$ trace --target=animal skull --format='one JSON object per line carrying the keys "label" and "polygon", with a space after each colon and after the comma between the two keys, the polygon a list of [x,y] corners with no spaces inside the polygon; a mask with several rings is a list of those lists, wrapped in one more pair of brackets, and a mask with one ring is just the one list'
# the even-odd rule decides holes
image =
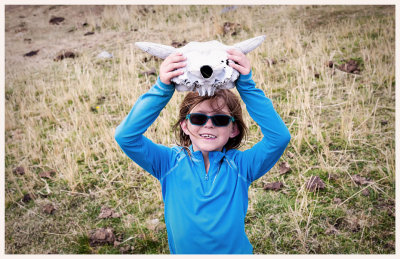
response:
{"label": "animal skull", "polygon": [[146,52],[159,58],[164,59],[174,52],[181,52],[187,59],[186,61],[187,65],[183,68],[184,74],[170,79],[175,85],[176,90],[181,91],[197,91],[202,96],[207,95],[212,96],[217,89],[229,89],[235,86],[234,82],[238,77],[240,73],[228,65],[227,50],[235,48],[247,54],[261,44],[265,38],[265,34],[254,38],[252,38],[230,46],[225,45],[217,41],[199,42],[191,42],[180,48],[175,48],[171,46],[148,42],[136,42],[136,46]]}

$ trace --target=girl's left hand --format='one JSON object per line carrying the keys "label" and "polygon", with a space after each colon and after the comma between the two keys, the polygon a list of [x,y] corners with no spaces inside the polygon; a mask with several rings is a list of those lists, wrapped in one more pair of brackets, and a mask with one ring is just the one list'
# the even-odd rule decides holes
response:
{"label": "girl's left hand", "polygon": [[240,51],[236,49],[230,49],[228,50],[227,51],[228,55],[228,59],[233,61],[228,62],[230,63],[228,64],[233,68],[237,70],[240,74],[245,75],[249,74],[251,70],[251,67],[249,59],[247,58],[245,54],[244,54]]}

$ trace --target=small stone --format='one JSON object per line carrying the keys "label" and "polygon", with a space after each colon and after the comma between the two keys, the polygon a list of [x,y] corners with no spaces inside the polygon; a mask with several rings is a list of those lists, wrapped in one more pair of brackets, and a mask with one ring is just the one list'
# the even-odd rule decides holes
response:
{"label": "small stone", "polygon": [[370,191],[368,189],[364,189],[362,192],[362,195],[367,196],[371,195],[370,194]]}
{"label": "small stone", "polygon": [[55,211],[56,210],[53,204],[50,203],[45,205],[42,208],[43,212],[47,214],[53,214]]}
{"label": "small stone", "polygon": [[263,189],[266,190],[272,190],[276,191],[280,190],[283,186],[283,183],[279,182],[275,182],[273,183],[268,183],[264,185]]}
{"label": "small stone", "polygon": [[281,163],[280,163],[279,167],[279,171],[281,175],[290,172],[291,169],[289,163],[287,162],[283,162]]}
{"label": "small stone", "polygon": [[25,174],[25,170],[24,167],[20,166],[21,167],[15,167],[17,168],[13,169],[13,173],[19,175],[23,175]]}
{"label": "small stone", "polygon": [[103,51],[97,55],[97,58],[104,59],[108,59],[113,58],[113,54],[110,53],[106,51]]}
{"label": "small stone", "polygon": [[97,229],[90,231],[89,236],[89,242],[91,246],[103,245],[108,244],[113,245],[115,241],[115,236],[113,228],[99,228],[101,229]]}
{"label": "small stone", "polygon": [[63,17],[58,17],[52,16],[49,22],[49,23],[54,25],[58,25],[66,19]]}
{"label": "small stone", "polygon": [[306,187],[309,191],[313,191],[325,189],[325,184],[321,178],[317,176],[312,176],[309,180],[306,185]]}
{"label": "small stone", "polygon": [[36,51],[31,51],[23,55],[25,57],[29,57],[34,56],[38,54],[39,50],[34,50]]}
{"label": "small stone", "polygon": [[360,185],[365,185],[373,183],[373,181],[371,181],[368,179],[357,174],[358,175],[355,175],[351,176],[353,181],[357,184]]}
{"label": "small stone", "polygon": [[29,194],[25,194],[22,200],[24,203],[27,203],[32,200],[33,196],[34,195],[32,195],[28,193]]}
{"label": "small stone", "polygon": [[327,63],[326,61],[326,66],[329,66],[327,67],[332,68],[334,64],[333,61],[328,61]]}
{"label": "small stone", "polygon": [[120,216],[119,214],[114,212],[111,208],[104,206],[101,209],[101,211],[98,217],[98,218],[102,219],[107,218],[119,218]]}
{"label": "small stone", "polygon": [[39,177],[43,178],[52,179],[52,177],[56,172],[54,170],[50,170],[50,171],[43,172],[39,174]]}
{"label": "small stone", "polygon": [[339,204],[343,201],[339,198],[334,198],[333,201],[335,204]]}

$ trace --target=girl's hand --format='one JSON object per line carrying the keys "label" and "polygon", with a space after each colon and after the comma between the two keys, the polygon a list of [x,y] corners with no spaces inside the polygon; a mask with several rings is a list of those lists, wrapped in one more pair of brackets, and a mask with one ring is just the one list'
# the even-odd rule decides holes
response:
{"label": "girl's hand", "polygon": [[251,70],[251,67],[249,59],[247,58],[245,54],[244,54],[240,51],[236,49],[229,49],[231,50],[227,50],[228,55],[228,59],[233,61],[235,62],[231,62],[230,60],[229,64],[232,68],[236,69],[240,74],[245,75],[249,74]]}
{"label": "girl's hand", "polygon": [[164,60],[160,66],[160,81],[165,84],[171,84],[171,79],[184,73],[184,71],[178,69],[186,66],[186,62],[182,62],[187,59],[184,57],[182,53],[172,53]]}

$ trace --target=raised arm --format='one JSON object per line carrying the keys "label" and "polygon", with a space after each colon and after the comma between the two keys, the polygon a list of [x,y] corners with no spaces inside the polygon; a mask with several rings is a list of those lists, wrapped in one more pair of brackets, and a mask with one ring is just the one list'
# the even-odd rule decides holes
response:
{"label": "raised arm", "polygon": [[115,138],[122,150],[134,161],[140,166],[158,179],[160,179],[162,172],[168,171],[169,166],[168,162],[173,154],[171,149],[165,146],[154,143],[143,135],[150,125],[154,122],[173,95],[175,89],[169,79],[182,73],[181,71],[174,70],[185,65],[182,61],[185,59],[181,54],[172,54],[164,60],[160,67],[160,76],[157,80],[156,84],[146,93],[138,98],[135,104],[127,116],[116,129]]}
{"label": "raised arm", "polygon": [[270,170],[280,158],[289,142],[291,137],[288,129],[274,108],[270,99],[266,97],[263,91],[255,87],[255,83],[252,79],[252,73],[250,69],[250,63],[244,55],[238,51],[230,51],[228,58],[238,63],[230,65],[241,73],[236,85],[237,89],[252,119],[260,126],[263,136],[262,140],[253,146],[252,148],[240,153],[237,158],[238,162],[241,166],[241,168],[247,171],[247,177],[249,182],[256,180]]}

